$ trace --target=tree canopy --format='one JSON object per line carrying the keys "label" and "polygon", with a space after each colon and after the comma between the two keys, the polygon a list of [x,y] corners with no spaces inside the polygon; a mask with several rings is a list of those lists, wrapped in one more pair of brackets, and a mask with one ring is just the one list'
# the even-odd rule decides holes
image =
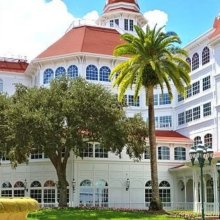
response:
{"label": "tree canopy", "polygon": [[66,166],[71,151],[77,156],[82,156],[81,152],[87,147],[87,143],[95,141],[99,143],[105,150],[113,152],[120,156],[122,149],[127,145],[127,151],[130,157],[140,158],[140,154],[143,153],[145,146],[145,140],[147,133],[146,125],[140,115],[130,119],[126,117],[122,105],[117,101],[117,97],[100,85],[90,83],[80,78],[72,80],[63,77],[52,82],[49,87],[32,88],[28,88],[22,85],[17,85],[16,92],[10,99],[10,107],[5,115],[8,117],[10,135],[7,138],[8,153],[10,159],[14,165],[27,161],[30,154],[37,151],[45,153],[52,163],[56,171],[59,183],[58,188],[60,192],[59,206],[63,207],[67,206],[67,193]]}

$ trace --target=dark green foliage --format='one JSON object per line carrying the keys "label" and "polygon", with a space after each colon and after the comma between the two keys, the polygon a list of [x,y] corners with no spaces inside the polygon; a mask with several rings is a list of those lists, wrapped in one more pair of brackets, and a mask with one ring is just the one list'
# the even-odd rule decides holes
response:
{"label": "dark green foliage", "polygon": [[[21,85],[17,85],[16,93],[12,96],[10,100],[6,100],[11,102],[10,106],[7,111],[8,123],[10,134],[7,141],[2,138],[3,142],[7,142],[9,157],[13,165],[27,161],[30,153],[36,151],[44,152],[48,156],[57,172],[60,194],[60,206],[63,207],[67,206],[66,199],[67,190],[66,171],[67,162],[72,150],[76,156],[80,156],[80,152],[86,147],[88,142],[94,141],[98,142],[107,150],[120,155],[123,147],[127,144],[130,157],[140,157],[140,153],[142,153],[145,145],[146,127],[140,116],[134,119],[127,119],[121,105],[115,96],[101,86],[90,83],[80,78],[72,80],[63,77],[58,80],[54,80],[49,87],[33,88],[28,88]],[[1,107],[5,108],[3,102]],[[1,98],[5,100],[3,95]]]}

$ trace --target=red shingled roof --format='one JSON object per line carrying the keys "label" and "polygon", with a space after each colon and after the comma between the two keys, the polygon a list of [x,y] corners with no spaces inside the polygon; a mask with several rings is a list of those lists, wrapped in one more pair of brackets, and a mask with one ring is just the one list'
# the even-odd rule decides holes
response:
{"label": "red shingled roof", "polygon": [[185,136],[175,131],[159,130],[157,130],[156,133],[156,137],[157,141],[174,142],[192,142],[192,140]]}
{"label": "red shingled roof", "polygon": [[68,32],[56,42],[39,55],[37,58],[43,58],[70,54],[80,52],[85,52],[97,54],[112,55],[114,49],[117,45],[122,43],[122,40],[120,38],[120,33],[114,29],[92,26],[81,26],[72,29]]}
{"label": "red shingled roof", "polygon": [[[139,12],[139,6],[137,2],[138,1],[132,0],[109,0],[105,6],[104,9],[104,13],[106,13],[112,11],[116,11],[120,9],[120,10],[131,11],[135,12]],[[118,3],[124,3],[135,4],[133,5],[138,7],[137,8],[135,7],[132,9],[128,7],[126,7],[126,6],[122,8],[120,7],[121,8],[109,7],[113,4],[117,4]]]}
{"label": "red shingled roof", "polygon": [[217,18],[216,16],[213,26],[214,31],[211,35],[210,38],[213,38],[220,34],[220,16],[218,16]]}
{"label": "red shingled roof", "polygon": [[14,72],[19,73],[24,73],[28,66],[28,63],[24,60],[17,59],[13,59],[3,58],[4,59],[0,59],[0,71]]}

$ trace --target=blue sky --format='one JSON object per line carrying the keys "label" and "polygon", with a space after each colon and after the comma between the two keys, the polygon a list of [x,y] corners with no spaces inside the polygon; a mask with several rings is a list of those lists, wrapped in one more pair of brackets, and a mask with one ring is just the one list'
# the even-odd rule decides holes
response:
{"label": "blue sky", "polygon": [[[64,35],[71,23],[76,22],[80,19],[82,19],[93,23],[102,13],[106,0],[0,0],[0,27],[1,31],[0,38],[0,57],[7,57],[18,58],[27,57],[28,60],[31,60]],[[138,0],[143,15],[149,20],[149,24],[153,25],[156,23],[162,25],[166,24],[166,31],[175,31],[180,37],[184,46],[188,43],[202,34],[212,28],[214,19],[220,12],[220,0]]]}
{"label": "blue sky", "polygon": [[[149,11],[156,10],[154,9],[160,10],[168,14],[168,20],[166,28],[167,31],[174,31],[180,36],[182,40],[184,45],[188,43],[212,27],[214,19],[220,12],[220,0],[138,0],[139,5],[142,13]],[[100,16],[102,12],[105,0],[63,0],[68,7],[68,9],[74,16],[81,17],[87,13],[92,10],[97,10]]]}

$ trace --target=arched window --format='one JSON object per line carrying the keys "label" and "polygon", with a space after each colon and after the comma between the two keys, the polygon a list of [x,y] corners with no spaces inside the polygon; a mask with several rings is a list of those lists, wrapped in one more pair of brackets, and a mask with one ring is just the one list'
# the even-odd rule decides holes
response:
{"label": "arched window", "polygon": [[92,206],[93,204],[93,193],[92,182],[89,180],[85,180],[80,183],[80,204],[86,206]]}
{"label": "arched window", "polygon": [[50,82],[53,78],[54,77],[54,73],[52,69],[49,68],[44,71],[43,83],[46,84],[50,83]]}
{"label": "arched window", "polygon": [[177,160],[186,160],[186,149],[183,147],[177,147],[175,148],[174,149],[174,159]]}
{"label": "arched window", "polygon": [[0,92],[3,92],[3,81],[4,80],[0,79]]}
{"label": "arched window", "polygon": [[36,200],[40,203],[42,202],[42,194],[41,183],[38,181],[33,181],[31,184],[30,193],[30,197]]}
{"label": "arched window", "polygon": [[25,195],[25,186],[23,182],[19,181],[17,181],[14,185],[14,197],[24,197]]}
{"label": "arched window", "polygon": [[58,67],[55,72],[55,78],[58,78],[65,75],[66,71],[64,67]]}
{"label": "arched window", "polygon": [[200,136],[196,136],[194,139],[194,146],[196,146],[201,143],[201,137]]}
{"label": "arched window", "polygon": [[86,72],[86,79],[89,80],[98,80],[98,70],[96,66],[94,65],[89,65],[88,67],[87,65]]}
{"label": "arched window", "polygon": [[163,203],[164,207],[170,206],[171,198],[170,186],[169,182],[165,181],[162,181],[159,185],[159,191],[161,202]]}
{"label": "arched window", "polygon": [[213,137],[212,139],[212,134],[206,134],[204,137],[204,142],[205,146],[209,146],[212,147],[212,141]]}
{"label": "arched window", "polygon": [[161,160],[170,160],[170,151],[169,147],[161,146],[163,147],[158,147],[158,159]]}
{"label": "arched window", "polygon": [[186,63],[187,61],[190,67],[191,70],[191,60],[188,56],[186,59]]}
{"label": "arched window", "polygon": [[44,203],[48,204],[49,203],[55,203],[55,185],[54,181],[50,180],[49,180],[45,182],[44,185]]}
{"label": "arched window", "polygon": [[149,207],[152,197],[152,185],[151,181],[147,181],[145,185],[145,203],[147,207]]}
{"label": "arched window", "polygon": [[96,182],[95,187],[95,206],[104,207],[108,207],[108,183],[104,180],[100,180]]}
{"label": "arched window", "polygon": [[3,183],[1,188],[2,188],[1,192],[1,196],[4,197],[12,197],[12,187],[11,183],[7,181],[8,182],[5,182]]}
{"label": "arched window", "polygon": [[198,68],[199,68],[199,57],[198,53],[195,53],[192,58],[192,70],[194,70]]}
{"label": "arched window", "polygon": [[214,201],[214,196],[213,183],[213,179],[212,178],[208,180],[207,180],[206,184],[206,188],[207,202],[210,203],[208,202],[213,203]]}
{"label": "arched window", "polygon": [[202,52],[202,65],[204,65],[210,61],[210,51],[208,47],[205,47]]}
{"label": "arched window", "polygon": [[78,77],[78,67],[76,65],[73,65],[69,66],[67,71],[68,77],[73,78]]}
{"label": "arched window", "polygon": [[109,75],[111,71],[109,67],[105,66],[104,66],[100,68],[100,81],[103,81],[110,82]]}

